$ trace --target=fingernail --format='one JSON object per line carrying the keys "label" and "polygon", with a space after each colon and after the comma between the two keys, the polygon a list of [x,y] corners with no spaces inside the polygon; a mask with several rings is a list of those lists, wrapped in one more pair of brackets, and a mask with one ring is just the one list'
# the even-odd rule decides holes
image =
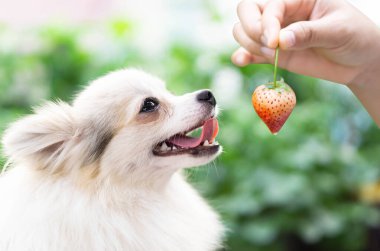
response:
{"label": "fingernail", "polygon": [[275,50],[267,47],[261,47],[260,50],[265,56],[270,57],[271,57],[271,58],[275,56]]}
{"label": "fingernail", "polygon": [[287,31],[285,30],[280,32],[280,42],[283,47],[288,48],[292,47],[294,46],[296,41],[294,32],[292,31]]}

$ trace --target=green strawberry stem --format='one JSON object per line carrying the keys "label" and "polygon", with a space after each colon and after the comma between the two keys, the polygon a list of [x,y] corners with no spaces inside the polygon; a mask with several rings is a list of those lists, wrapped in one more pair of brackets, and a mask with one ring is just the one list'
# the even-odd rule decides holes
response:
{"label": "green strawberry stem", "polygon": [[277,73],[278,61],[279,47],[277,47],[275,53],[275,59],[274,74],[274,88],[277,88]]}

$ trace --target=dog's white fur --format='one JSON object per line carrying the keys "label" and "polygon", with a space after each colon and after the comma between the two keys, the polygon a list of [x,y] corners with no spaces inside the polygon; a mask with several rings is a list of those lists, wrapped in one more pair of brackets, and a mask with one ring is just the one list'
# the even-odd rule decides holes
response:
{"label": "dog's white fur", "polygon": [[[164,82],[139,70],[129,69],[114,72],[92,82],[74,101],[71,105],[62,102],[45,104],[34,113],[16,122],[7,130],[3,139],[4,151],[11,163],[11,168],[0,177],[0,251],[102,251],[106,250],[135,251],[202,251],[215,250],[220,247],[223,233],[223,228],[218,216],[186,181],[180,172],[181,168],[205,164],[213,160],[218,154],[195,157],[190,155],[163,157],[154,156],[151,151],[156,144],[178,132],[185,131],[207,118],[215,115],[215,111],[195,99],[197,92],[177,97],[166,91]],[[156,97],[160,102],[159,110],[151,114],[139,114],[141,104],[146,97]]]}

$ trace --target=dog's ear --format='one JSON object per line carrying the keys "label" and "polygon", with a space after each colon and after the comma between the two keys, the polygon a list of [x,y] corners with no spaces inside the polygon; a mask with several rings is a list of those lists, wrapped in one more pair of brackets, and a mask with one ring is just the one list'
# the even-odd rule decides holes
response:
{"label": "dog's ear", "polygon": [[7,129],[3,138],[3,144],[4,152],[11,162],[26,162],[41,169],[50,168],[54,171],[62,165],[69,150],[68,147],[73,144],[76,139],[78,132],[73,112],[71,106],[63,102],[56,103],[50,102],[35,110],[35,114],[26,117],[14,123]]}
{"label": "dog's ear", "polygon": [[3,138],[3,147],[5,155],[9,158],[10,162],[25,163],[29,166],[33,166],[39,169],[46,169],[53,173],[62,171],[66,171],[88,165],[99,159],[102,155],[113,136],[111,123],[108,122],[107,117],[99,115],[95,118],[91,117],[80,117],[74,112],[74,108],[68,104],[63,102],[50,102],[35,110],[34,114],[28,116],[14,123],[7,129]]}

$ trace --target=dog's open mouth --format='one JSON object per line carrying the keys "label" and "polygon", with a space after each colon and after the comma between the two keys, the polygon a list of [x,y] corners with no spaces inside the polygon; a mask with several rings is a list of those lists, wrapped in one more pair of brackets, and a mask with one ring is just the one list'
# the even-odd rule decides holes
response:
{"label": "dog's open mouth", "polygon": [[[210,118],[203,123],[188,131],[183,133],[178,133],[166,140],[161,142],[153,148],[153,154],[159,156],[169,156],[183,154],[189,154],[199,156],[215,154],[219,150],[219,146],[215,139],[218,133],[219,128],[218,126],[218,122],[216,118]],[[192,137],[187,135],[198,128],[202,128],[201,135],[198,137]]]}

